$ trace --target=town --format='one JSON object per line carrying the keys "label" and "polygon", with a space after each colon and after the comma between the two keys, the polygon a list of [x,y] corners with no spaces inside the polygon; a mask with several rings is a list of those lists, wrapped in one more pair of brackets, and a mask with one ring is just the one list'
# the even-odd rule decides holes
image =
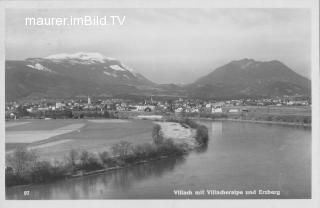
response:
{"label": "town", "polygon": [[268,98],[262,98],[256,99],[252,98],[228,100],[211,100],[207,101],[198,99],[180,98],[165,100],[157,100],[152,98],[141,101],[137,101],[126,99],[113,98],[101,99],[97,99],[89,96],[76,99],[66,99],[52,100],[42,99],[38,101],[26,102],[16,102],[18,101],[7,102],[5,108],[5,114],[6,120],[24,118],[78,118],[93,117],[116,118],[122,113],[128,112],[126,113],[144,114],[151,113],[155,114],[176,113],[203,113],[212,114],[249,112],[248,106],[274,106],[278,107],[295,106],[311,106],[311,99],[306,96],[297,95],[295,96],[287,96]]}

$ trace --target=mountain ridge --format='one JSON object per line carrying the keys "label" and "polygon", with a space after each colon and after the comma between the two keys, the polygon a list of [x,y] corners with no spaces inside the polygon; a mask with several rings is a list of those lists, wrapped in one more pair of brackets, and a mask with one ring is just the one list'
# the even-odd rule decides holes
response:
{"label": "mountain ridge", "polygon": [[311,84],[310,80],[300,75],[278,60],[266,61],[256,61],[253,59],[246,59],[232,61],[222,66],[217,68],[206,75],[199,78],[194,82],[187,86],[191,95],[202,94],[202,96],[216,97],[220,97],[224,95],[235,96],[243,95],[244,96],[275,96],[282,95],[305,94],[311,94]]}
{"label": "mountain ridge", "polygon": [[94,52],[80,52],[71,54],[64,53],[47,56],[43,58],[28,58],[25,60],[6,60],[6,100],[12,100],[31,97],[51,96],[55,98],[62,97],[71,97],[80,94],[88,94],[129,95],[129,94],[150,96],[149,95],[183,96],[207,98],[225,97],[272,96],[284,95],[305,94],[310,95],[311,87],[311,82],[306,78],[298,74],[278,60],[266,61],[257,61],[247,58],[239,60],[235,60],[215,69],[206,75],[199,78],[191,84],[184,85],[170,84],[157,84],[149,80],[142,75],[120,61]]}
{"label": "mountain ridge", "polygon": [[62,97],[74,96],[78,94],[101,94],[105,93],[109,94],[134,93],[139,93],[139,91],[144,90],[155,85],[154,83],[118,60],[103,56],[97,53],[77,53],[71,54],[54,55],[42,58],[28,58],[25,60],[6,60],[5,64],[6,88],[6,100],[13,100],[32,96],[34,94],[45,96]]}

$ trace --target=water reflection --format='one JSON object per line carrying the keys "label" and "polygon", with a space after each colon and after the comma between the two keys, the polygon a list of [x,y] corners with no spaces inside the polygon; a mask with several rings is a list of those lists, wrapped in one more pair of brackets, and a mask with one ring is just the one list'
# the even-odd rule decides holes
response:
{"label": "water reflection", "polygon": [[209,125],[210,123],[211,130],[211,134],[216,136],[219,137],[222,135],[223,125],[223,123],[221,122],[210,122]]}
{"label": "water reflection", "polygon": [[[70,199],[105,198],[109,198],[108,194],[112,194],[114,198],[121,197],[121,194],[113,194],[116,193],[123,193],[129,190],[136,183],[143,180],[147,180],[151,178],[157,178],[162,177],[165,173],[173,171],[178,166],[185,162],[185,157],[178,157],[176,158],[169,158],[156,161],[155,162],[138,165],[98,175],[94,175],[86,177],[61,181],[55,183],[20,187],[15,187],[9,188],[6,192],[6,198],[9,199]],[[23,190],[30,190],[31,195],[28,197],[23,196]]]}

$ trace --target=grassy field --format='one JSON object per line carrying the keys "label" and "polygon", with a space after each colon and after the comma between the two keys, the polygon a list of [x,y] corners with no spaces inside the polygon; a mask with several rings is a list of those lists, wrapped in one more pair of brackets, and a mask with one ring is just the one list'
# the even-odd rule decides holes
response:
{"label": "grassy field", "polygon": [[53,130],[67,126],[67,125],[78,124],[84,123],[83,120],[62,119],[55,120],[55,119],[50,120],[38,119],[34,119],[30,120],[26,119],[27,120],[10,121],[6,122],[5,127],[6,125],[6,132],[9,131],[40,131]]}
{"label": "grassy field", "polygon": [[[72,148],[79,151],[86,150],[92,152],[100,152],[109,149],[112,145],[121,141],[127,141],[133,144],[152,142],[152,135],[151,135],[153,124],[151,121],[141,120],[88,120],[84,119],[82,120],[38,120],[18,121],[21,122],[29,122],[19,125],[9,125],[15,122],[8,122],[6,125],[6,153],[10,153],[15,148],[19,146],[25,146],[30,149],[36,150],[42,159],[50,160],[50,161],[63,159],[69,152]],[[34,137],[41,138],[45,133],[46,137],[43,140],[39,139],[31,142],[28,138],[31,132]],[[46,135],[60,131],[61,134],[53,135],[51,138]],[[67,127],[74,127],[74,125],[81,126],[81,128],[71,129]],[[10,141],[10,139],[15,141],[14,143]],[[24,135],[25,131],[29,134]],[[15,135],[14,140],[12,135]]]}
{"label": "grassy field", "polygon": [[86,124],[82,123],[78,123],[80,124],[72,124],[62,127],[52,130],[38,130],[18,131],[7,131],[6,136],[6,143],[31,143],[49,139],[50,138],[60,135],[69,133],[80,129]]}
{"label": "grassy field", "polygon": [[244,109],[246,109],[251,113],[271,114],[282,115],[297,115],[310,116],[311,114],[311,106],[236,106],[232,107],[223,107],[223,111],[226,112],[231,109],[239,109],[240,111]]}
{"label": "grassy field", "polygon": [[[226,107],[222,108],[223,112],[221,113],[217,113],[213,114],[209,113],[201,113],[200,117],[206,118],[217,119],[224,119],[254,121],[263,122],[263,121],[276,123],[281,124],[287,123],[293,125],[311,125],[311,117],[312,115],[310,106],[236,106],[232,107]],[[228,112],[232,109],[238,109],[238,112]],[[194,117],[199,115],[194,114]]]}
{"label": "grassy field", "polygon": [[[152,138],[151,134],[153,125],[152,121],[142,120],[114,120],[110,119],[106,120],[100,119],[92,120],[83,119],[75,120],[71,119],[43,120],[22,120],[6,122],[6,152],[9,153],[18,146],[25,146],[30,149],[36,150],[42,158],[51,160],[63,158],[72,149],[81,151],[86,150],[92,152],[98,152],[108,150],[112,145],[121,141],[127,141],[133,144],[151,142]],[[311,106],[242,106],[240,107],[232,107],[232,109],[238,108],[240,113],[224,113],[225,118],[248,120],[302,123],[310,124],[311,118]],[[208,114],[209,118],[213,116],[219,118],[219,115]],[[249,112],[242,112],[243,108]],[[229,110],[225,108],[222,110],[226,111]],[[206,115],[201,116],[206,117]]]}

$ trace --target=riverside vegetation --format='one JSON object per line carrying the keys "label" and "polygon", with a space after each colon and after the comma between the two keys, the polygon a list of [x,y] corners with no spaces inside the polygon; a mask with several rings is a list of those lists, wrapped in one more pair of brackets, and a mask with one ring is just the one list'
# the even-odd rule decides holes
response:
{"label": "riverside vegetation", "polygon": [[310,115],[293,115],[279,114],[257,113],[217,113],[213,114],[209,113],[184,113],[184,117],[195,118],[202,118],[216,120],[222,119],[222,120],[226,119],[230,119],[248,121],[262,121],[280,123],[287,123],[299,125],[311,125],[311,123],[312,119]]}
{"label": "riverside vegetation", "polygon": [[[52,162],[39,160],[39,156],[35,151],[22,147],[17,148],[13,153],[6,156],[6,161],[5,180],[6,186],[22,185],[26,184],[52,182],[52,181],[85,175],[117,169],[164,158],[171,156],[181,156],[187,154],[190,150],[187,144],[181,143],[175,143],[173,139],[169,138],[164,138],[161,129],[161,125],[155,124],[152,131],[153,142],[134,145],[126,141],[122,141],[113,145],[110,151],[104,151],[97,154],[86,151],[79,152],[75,150],[71,150],[64,160]],[[199,148],[207,145],[209,136],[207,127],[200,125],[193,121],[188,119],[183,120],[175,120],[186,128],[191,128],[196,129],[195,139]]]}

